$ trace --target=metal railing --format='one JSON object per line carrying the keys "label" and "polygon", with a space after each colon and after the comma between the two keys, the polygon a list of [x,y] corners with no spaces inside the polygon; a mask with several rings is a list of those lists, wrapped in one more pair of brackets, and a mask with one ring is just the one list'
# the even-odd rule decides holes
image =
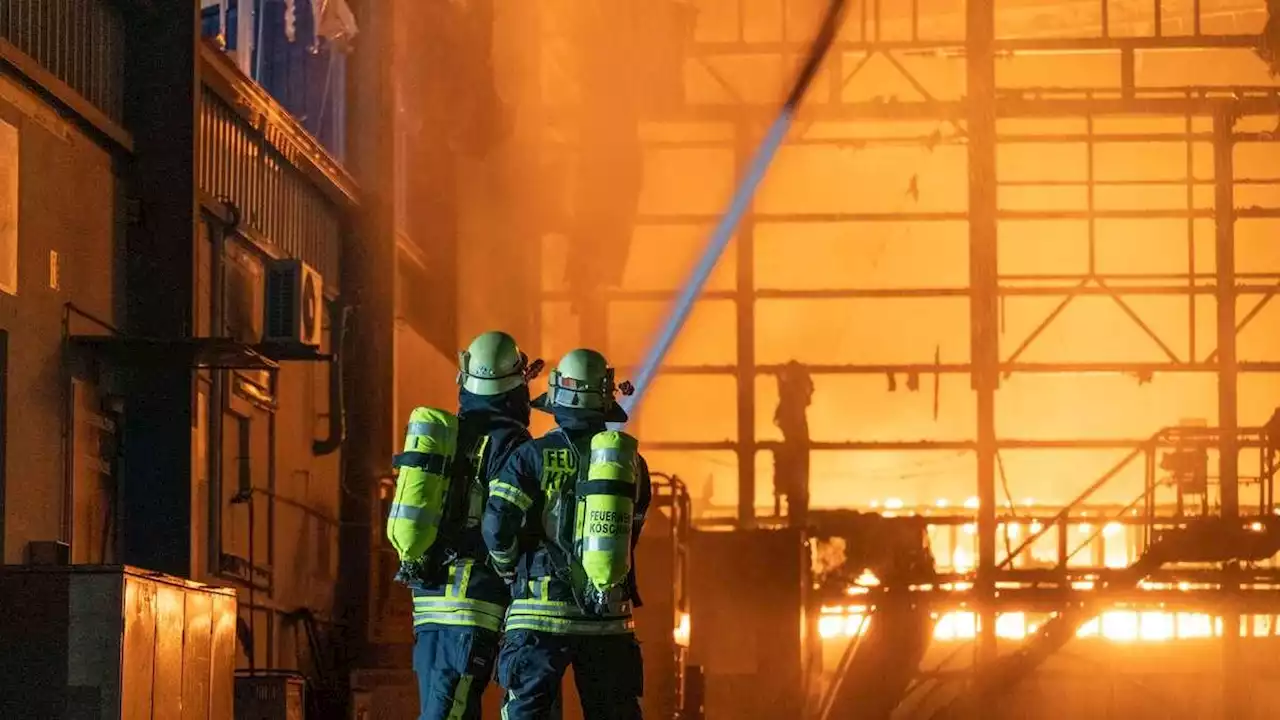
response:
{"label": "metal railing", "polygon": [[0,4],[0,38],[27,55],[117,123],[123,121],[124,79],[125,23],[119,8],[108,0],[3,0]]}
{"label": "metal railing", "polygon": [[241,211],[244,225],[288,254],[313,266],[324,276],[326,285],[338,287],[343,217],[340,211],[302,171],[276,150],[263,134],[242,118],[219,94],[206,87],[202,91],[198,160],[198,183],[200,190],[210,196],[229,200]]}

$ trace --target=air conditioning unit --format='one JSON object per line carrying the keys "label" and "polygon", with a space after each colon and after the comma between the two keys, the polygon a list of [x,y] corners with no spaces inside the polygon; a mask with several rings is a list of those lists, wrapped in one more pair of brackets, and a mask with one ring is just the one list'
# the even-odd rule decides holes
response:
{"label": "air conditioning unit", "polygon": [[269,343],[320,347],[322,339],[323,295],[323,279],[318,272],[300,260],[288,259],[271,261],[268,265],[265,286],[265,317],[263,337],[264,342]]}

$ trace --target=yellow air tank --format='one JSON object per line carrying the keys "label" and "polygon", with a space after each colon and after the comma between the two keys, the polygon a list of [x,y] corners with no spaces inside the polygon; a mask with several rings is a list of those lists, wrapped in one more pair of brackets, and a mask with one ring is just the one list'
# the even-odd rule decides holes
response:
{"label": "yellow air tank", "polygon": [[435,408],[419,407],[413,410],[408,426],[403,453],[395,458],[398,475],[394,499],[387,521],[387,537],[398,553],[402,563],[413,563],[421,561],[437,539],[450,488],[451,469],[458,441],[458,419],[453,413]]}
{"label": "yellow air tank", "polygon": [[604,431],[592,437],[587,481],[578,486],[577,543],[581,564],[590,583],[597,591],[604,592],[622,583],[631,569],[631,541],[634,506],[637,496],[636,475],[638,440],[622,431]]}

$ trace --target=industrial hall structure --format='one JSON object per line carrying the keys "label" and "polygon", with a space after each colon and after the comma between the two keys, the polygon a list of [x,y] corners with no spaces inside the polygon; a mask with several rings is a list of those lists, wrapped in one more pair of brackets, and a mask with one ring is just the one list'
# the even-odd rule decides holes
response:
{"label": "industrial hall structure", "polygon": [[[599,349],[625,380],[638,374],[690,284],[706,280],[630,425],[653,475],[653,504],[634,558],[644,604],[635,615],[645,666],[646,718],[1270,718],[1280,713],[1280,515],[1274,497],[1280,424],[1280,7],[1268,0],[68,0],[0,0],[0,671],[0,717],[402,718],[418,714],[411,599],[384,534],[406,422],[415,406],[457,407],[458,352],[478,333],[499,328],[550,365],[575,348]],[[838,30],[761,180],[756,164],[825,17],[839,17]],[[693,271],[729,207],[743,213],[708,277]],[[498,717],[501,690],[490,687],[483,717]],[[582,717],[567,681],[563,717]],[[535,412],[534,437],[552,426]]]}

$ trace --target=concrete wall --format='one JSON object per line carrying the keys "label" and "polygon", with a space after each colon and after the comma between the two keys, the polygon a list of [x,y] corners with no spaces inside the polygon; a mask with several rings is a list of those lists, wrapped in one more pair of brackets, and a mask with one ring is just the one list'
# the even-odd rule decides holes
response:
{"label": "concrete wall", "polygon": [[[69,384],[64,376],[63,329],[66,302],[114,324],[116,250],[120,235],[117,211],[117,180],[109,153],[61,119],[49,106],[10,79],[0,75],[0,135],[15,127],[18,139],[18,158],[0,157],[0,169],[15,160],[18,167],[18,283],[16,296],[0,291],[0,330],[8,332],[7,431],[3,473],[3,562],[23,562],[29,541],[70,540],[63,526],[66,455],[62,446]],[[104,331],[78,317],[71,318],[70,332],[98,334]],[[51,287],[51,253],[57,253],[57,287]]]}

